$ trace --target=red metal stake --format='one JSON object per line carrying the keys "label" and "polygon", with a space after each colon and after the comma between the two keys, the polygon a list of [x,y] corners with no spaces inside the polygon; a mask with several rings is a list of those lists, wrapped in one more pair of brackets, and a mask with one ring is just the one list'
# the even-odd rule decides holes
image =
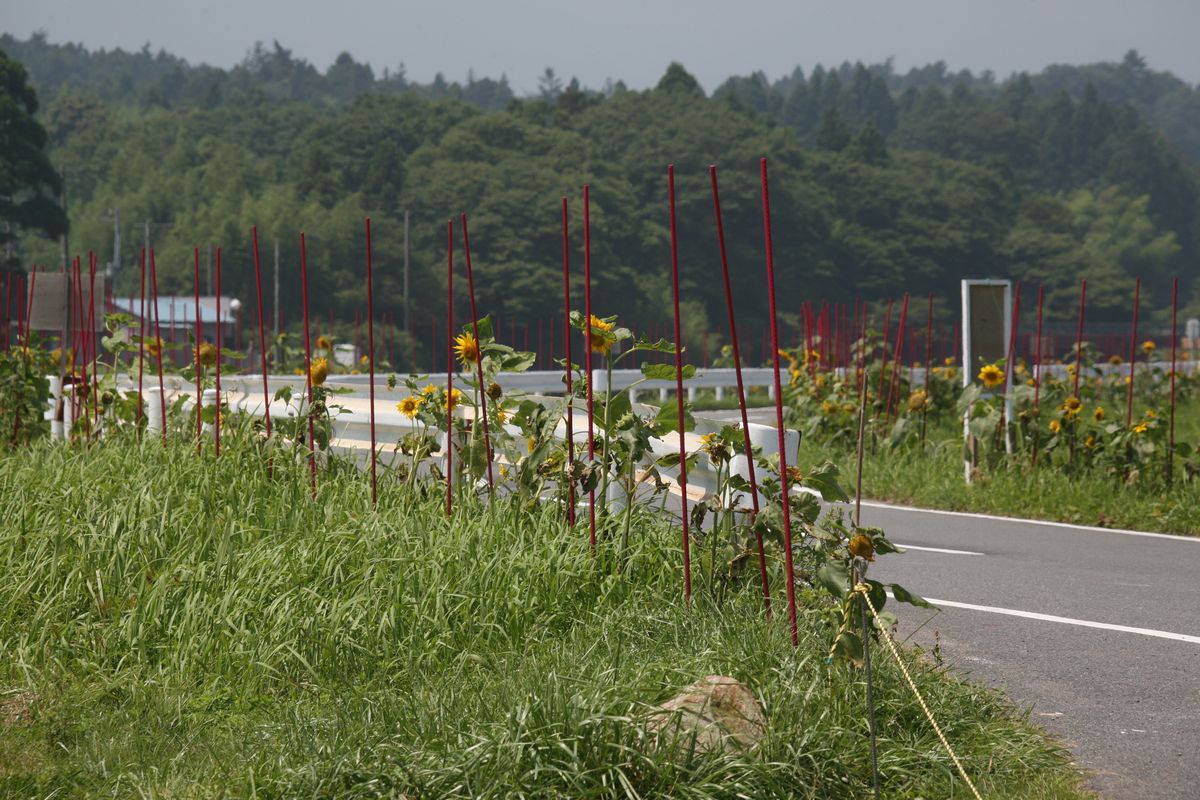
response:
{"label": "red metal stake", "polygon": [[888,394],[885,407],[885,418],[888,424],[891,423],[893,408],[893,400],[899,368],[902,362],[903,347],[909,297],[908,293],[904,293],[903,297],[892,365],[892,371],[889,383]]}
{"label": "red metal stake", "polygon": [[367,309],[369,388],[370,407],[371,471],[372,505],[377,503],[376,433],[374,369],[373,310],[373,274],[370,217],[366,217],[365,222],[366,240],[367,292]]}
{"label": "red metal stake", "polygon": [[195,298],[195,343],[194,358],[196,370],[196,396],[195,400],[197,453],[201,453],[202,441],[201,415],[202,403],[202,383],[199,353],[200,346],[203,340],[203,331],[200,310],[199,265],[199,256],[198,245],[194,249],[194,276]]}
{"label": "red metal stake", "polygon": [[[268,370],[266,360],[263,305],[261,279],[260,258],[256,226],[252,226],[252,233],[254,259],[260,347],[260,358],[262,379],[266,436],[271,437],[272,427],[270,413],[270,397],[268,385]],[[219,297],[218,299],[218,314],[219,312]]]}
{"label": "red metal stake", "polygon": [[308,419],[308,438],[311,496],[315,501],[316,495],[316,484],[314,424],[311,414],[313,398],[311,352],[309,317],[307,262],[305,232],[300,232],[302,294],[304,319],[305,364],[306,387],[309,409],[306,415]]}
{"label": "red metal stake", "polygon": [[[590,230],[590,186],[584,183],[583,190],[585,284],[585,311],[584,315],[586,384],[587,398],[588,434],[588,453],[589,463],[594,462],[594,423],[593,400],[592,337]],[[589,541],[594,556],[596,547],[595,506],[595,489],[589,493]]]}
{"label": "red metal stake", "polygon": [[1081,368],[1081,351],[1085,304],[1086,290],[1086,278],[1081,280],[1081,287],[1078,318],[1077,335],[1076,339],[1074,372],[1073,381],[1073,396],[1078,398],[1078,387]]}
{"label": "red metal stake", "polygon": [[146,312],[145,293],[146,251],[144,246],[141,250],[141,272],[139,305],[140,309],[139,322],[138,385],[137,394],[138,398],[137,417],[136,417],[139,433],[143,414],[143,378],[146,324],[145,323]]}
{"label": "red metal stake", "polygon": [[446,464],[446,515],[452,514],[452,461],[453,439],[453,388],[454,366],[453,335],[453,218],[447,221],[447,375],[447,390],[446,411],[447,415]]}
{"label": "red metal stake", "polygon": [[1140,276],[1135,279],[1135,284],[1129,364],[1129,383],[1127,389],[1127,427],[1132,425],[1132,413],[1137,345],[1138,314],[1140,297]]}
{"label": "red metal stake", "polygon": [[[747,464],[753,513],[756,518],[760,510],[753,450],[748,425],[748,415],[740,359],[740,352],[732,294],[719,194],[716,165],[710,165],[709,170],[712,189],[715,224],[717,232],[727,313],[729,320],[731,344],[742,424],[744,451]],[[762,533],[757,528],[755,532],[765,611],[769,617],[772,610]]]}
{"label": "red metal stake", "polygon": [[1173,461],[1175,445],[1176,376],[1177,364],[1177,315],[1178,293],[1178,278],[1174,277],[1172,287],[1171,359],[1169,406],[1168,455],[1167,470],[1167,480],[1169,486],[1173,481]]}
{"label": "red metal stake", "polygon": [[164,448],[167,443],[167,420],[165,394],[162,367],[162,360],[163,350],[160,329],[160,312],[158,306],[155,251],[151,248],[150,253],[151,287],[153,298],[154,322],[154,332],[157,355],[156,362],[160,395],[161,432]]}
{"label": "red metal stake", "polygon": [[[487,415],[487,388],[484,383],[484,375],[482,365],[482,353],[480,352],[477,361],[477,370],[482,412],[482,419],[485,445],[486,463],[489,492],[494,492],[494,485],[492,461],[493,457]],[[462,211],[460,216],[464,243],[464,251],[467,270],[469,300],[471,309],[473,334],[478,348],[481,347],[478,330],[478,317],[473,286],[473,273],[466,214]]]}
{"label": "red metal stake", "polygon": [[215,283],[216,299],[215,346],[216,351],[215,370],[215,389],[216,393],[215,424],[214,428],[215,436],[215,456],[219,458],[220,450],[221,415],[223,405],[220,382],[222,351],[221,316],[221,250],[219,245],[216,249]]}
{"label": "red metal stake", "polygon": [[767,270],[770,319],[770,328],[773,350],[774,386],[780,469],[781,503],[783,513],[785,562],[790,633],[793,646],[798,646],[798,636],[790,510],[790,489],[787,463],[786,440],[784,424],[776,307],[775,282],[769,199],[767,160],[764,156],[760,161],[765,249]]}
{"label": "red metal stake", "polygon": [[681,333],[678,276],[678,258],[676,212],[674,177],[674,164],[668,164],[668,180],[671,247],[672,282],[674,319],[677,425],[677,432],[679,444],[679,482],[681,490],[682,516],[681,514],[684,569],[685,601],[690,603],[692,591],[691,576],[689,520],[687,486],[687,463],[682,365]]}
{"label": "red metal stake", "polygon": [[[565,415],[568,475],[573,474],[574,454],[573,427],[573,404],[571,340],[570,313],[571,300],[569,264],[568,199],[564,195],[561,202],[564,304],[563,341],[565,353],[565,361],[564,365],[567,403]],[[569,524],[573,526],[576,521],[574,481],[568,481],[568,496],[567,517]]]}

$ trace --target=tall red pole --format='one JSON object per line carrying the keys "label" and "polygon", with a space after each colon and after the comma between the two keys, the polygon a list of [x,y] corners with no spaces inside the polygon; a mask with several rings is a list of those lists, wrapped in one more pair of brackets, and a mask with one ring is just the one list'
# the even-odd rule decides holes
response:
{"label": "tall red pole", "polygon": [[[492,459],[493,460],[487,411],[487,388],[484,383],[484,376],[482,364],[482,353],[480,352],[476,363],[480,395],[486,459],[486,464],[489,492],[494,492],[494,485]],[[465,212],[461,212],[460,218],[464,245],[464,252],[467,270],[468,290],[472,319],[472,327],[477,346],[481,348],[478,330],[478,317],[473,286],[473,272],[469,241],[467,217]]]}
{"label": "tall red pole", "polygon": [[203,341],[203,330],[200,309],[199,258],[198,246],[194,246],[195,322],[195,344],[194,359],[196,370],[196,396],[195,400],[197,452],[200,453],[202,444],[202,424],[201,420],[202,398],[203,391],[202,386],[201,367],[199,355],[200,346]]}
{"label": "tall red pole", "polygon": [[452,514],[452,482],[453,420],[453,388],[454,366],[453,335],[453,218],[447,221],[447,362],[447,392],[446,411],[447,415],[446,466],[446,515]]}
{"label": "tall red pole", "polygon": [[672,290],[673,295],[675,354],[677,429],[679,448],[679,482],[681,490],[682,513],[681,517],[684,569],[685,600],[690,603],[692,591],[690,553],[689,514],[688,510],[686,437],[684,421],[684,395],[683,391],[681,333],[678,276],[678,258],[674,171],[674,164],[668,164],[668,180],[671,246]]}
{"label": "tall red pole", "polygon": [[889,298],[883,330],[883,336],[881,354],[881,361],[879,383],[877,393],[877,401],[881,403],[885,402],[883,395],[883,389],[886,372],[888,349],[888,344],[893,305],[893,300]]}
{"label": "tall red pole", "polygon": [[[583,185],[585,296],[584,330],[585,334],[585,356],[588,428],[588,453],[589,463],[594,462],[594,425],[592,347],[591,267],[590,246],[590,188],[588,184]],[[595,507],[595,489],[589,493],[589,542],[594,555],[596,546]]]}
{"label": "tall red pole", "polygon": [[138,398],[137,414],[136,418],[139,432],[143,414],[143,378],[146,325],[145,321],[146,315],[145,289],[146,257],[146,250],[143,246],[141,250],[141,271],[139,305],[140,310],[139,323],[138,384],[137,394]]}
{"label": "tall red pole", "polygon": [[160,315],[157,291],[155,251],[151,248],[150,255],[151,287],[153,298],[154,332],[157,355],[156,362],[160,395],[161,432],[164,448],[167,442],[167,419],[162,364],[163,349],[160,328]]}
{"label": "tall red pole", "polygon": [[1173,481],[1173,460],[1175,444],[1176,377],[1177,363],[1177,313],[1178,291],[1178,278],[1174,277],[1172,287],[1171,359],[1169,406],[1167,481],[1169,486]]}
{"label": "tall red pole", "polygon": [[1016,346],[1018,339],[1018,332],[1020,308],[1020,281],[1016,281],[1014,288],[1014,298],[1010,324],[1010,339],[1007,350],[1005,367],[1006,391],[1010,391],[1013,384],[1013,374],[1016,363]]}
{"label": "tall red pole", "polygon": [[760,161],[765,249],[767,271],[771,337],[772,341],[776,416],[780,469],[781,503],[783,513],[785,562],[790,633],[793,646],[798,646],[798,636],[790,510],[790,487],[787,463],[786,440],[783,416],[775,284],[769,198],[767,160],[764,156]]}
{"label": "tall red pole", "polygon": [[99,400],[97,371],[96,366],[99,360],[95,351],[95,306],[94,301],[95,275],[97,267],[97,259],[94,253],[89,253],[89,305],[87,321],[87,330],[92,381],[92,400],[93,422],[96,427],[99,422],[98,416],[100,404]]}
{"label": "tall red pole", "polygon": [[[1044,293],[1044,286],[1039,286],[1036,329],[1036,335],[1037,341],[1034,354],[1035,359],[1034,372],[1034,410],[1036,414],[1040,404],[1040,395],[1042,351],[1042,328]],[[1034,456],[1036,460],[1036,450]]]}
{"label": "tall red pole", "polygon": [[1081,282],[1081,285],[1075,354],[1075,365],[1073,381],[1073,396],[1078,398],[1078,388],[1081,369],[1081,352],[1083,328],[1085,304],[1086,292],[1086,277]]}
{"label": "tall red pole", "polygon": [[[271,436],[272,428],[270,413],[270,397],[268,385],[268,370],[266,360],[263,305],[261,279],[260,258],[256,226],[252,226],[252,233],[256,288],[260,349],[265,425],[267,436]],[[218,314],[219,312],[219,297],[218,299]]]}
{"label": "tall red pole", "polygon": [[1127,389],[1127,426],[1131,426],[1134,389],[1135,370],[1137,350],[1137,339],[1138,315],[1140,296],[1140,276],[1135,281],[1131,337],[1130,344],[1129,371],[1129,381]]}
{"label": "tall red pole", "polygon": [[314,424],[311,414],[313,398],[311,351],[309,316],[306,240],[303,230],[300,235],[302,295],[304,316],[305,368],[307,399],[309,404],[308,423],[308,437],[311,496],[315,501],[316,491],[315,447],[314,438]]}
{"label": "tall red pole", "polygon": [[216,303],[215,342],[216,347],[215,372],[215,389],[216,393],[215,424],[214,428],[215,436],[215,456],[219,458],[220,452],[221,415],[223,405],[220,380],[221,372],[222,347],[221,314],[221,250],[219,245],[216,249],[215,279]]}
{"label": "tall red pole", "polygon": [[[574,403],[572,383],[571,329],[570,322],[571,299],[569,263],[568,199],[564,194],[561,201],[562,247],[564,303],[563,336],[565,359],[564,364],[567,404],[565,417],[568,475],[573,474],[574,452],[573,429],[573,409]],[[568,494],[567,517],[569,524],[573,526],[576,522],[575,505],[575,489],[573,480],[568,482]]]}
{"label": "tall red pole", "polygon": [[[709,171],[712,191],[715,223],[718,241],[727,314],[729,319],[731,344],[742,424],[744,452],[747,463],[748,475],[753,512],[756,518],[760,510],[753,450],[749,430],[748,415],[740,359],[740,352],[729,272],[727,254],[720,203],[716,166],[710,164]],[[767,614],[771,615],[771,604],[763,538],[760,530],[755,530],[764,605]]]}
{"label": "tall red pole", "polygon": [[373,273],[370,218],[365,219],[366,245],[367,314],[370,418],[371,459],[371,476],[372,504],[375,505],[377,501],[376,433],[374,368],[373,311]]}
{"label": "tall red pole", "polygon": [[885,408],[885,418],[890,425],[893,408],[893,400],[899,368],[902,364],[908,303],[910,297],[906,292],[903,296],[901,313],[899,318],[897,335],[895,343],[895,349]]}

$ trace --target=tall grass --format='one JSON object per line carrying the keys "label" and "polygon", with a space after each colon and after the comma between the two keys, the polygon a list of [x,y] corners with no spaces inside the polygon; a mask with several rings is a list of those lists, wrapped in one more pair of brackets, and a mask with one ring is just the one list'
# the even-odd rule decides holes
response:
{"label": "tall grass", "polygon": [[[322,475],[317,502],[309,501],[306,469],[277,456],[268,472],[258,445],[231,439],[218,461],[181,441],[165,449],[153,437],[74,448],[46,443],[0,460],[0,698],[19,692],[35,693],[32,721],[0,723],[0,796],[239,797],[863,797],[870,788],[862,672],[824,659],[829,639],[814,599],[802,619],[801,646],[793,650],[781,622],[764,621],[753,584],[715,608],[700,595],[691,609],[682,602],[678,532],[649,515],[639,516],[629,566],[620,576],[607,566],[609,541],[593,559],[585,530],[567,528],[557,508],[463,501],[447,519],[437,491],[427,497],[384,482],[378,509],[371,509],[369,484],[347,468]],[[972,776],[994,797],[1079,797],[1065,755],[993,692],[958,681],[910,654],[921,686]],[[693,753],[649,746],[645,713],[698,677],[713,673],[733,674],[760,696],[770,722],[767,738],[746,753]],[[876,658],[883,781],[887,797],[962,797],[963,787],[893,665]]]}

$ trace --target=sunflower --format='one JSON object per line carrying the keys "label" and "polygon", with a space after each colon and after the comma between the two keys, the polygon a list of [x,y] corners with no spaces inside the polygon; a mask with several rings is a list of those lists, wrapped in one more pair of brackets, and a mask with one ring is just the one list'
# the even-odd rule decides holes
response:
{"label": "sunflower", "polygon": [[1053,434],[1057,434],[1061,431],[1061,427],[1060,423],[1056,420],[1051,420],[1049,423],[1049,429]]}
{"label": "sunflower", "polygon": [[478,363],[480,356],[480,352],[478,344],[473,334],[469,332],[466,332],[455,338],[454,350],[459,359],[464,365],[470,363]]}
{"label": "sunflower", "polygon": [[799,467],[794,465],[792,465],[787,468],[787,478],[789,483],[794,484],[799,484],[803,479],[803,474]]}
{"label": "sunflower", "polygon": [[486,393],[489,398],[493,400],[499,400],[502,395],[502,386],[496,382],[493,382],[488,385]]}
{"label": "sunflower", "polygon": [[1088,435],[1084,443],[1085,447],[1090,450],[1095,449],[1097,445],[1097,441],[1094,435]]}
{"label": "sunflower", "polygon": [[425,398],[431,397],[438,392],[438,387],[433,384],[427,384],[421,391],[421,395]]}
{"label": "sunflower", "polygon": [[304,371],[301,367],[296,367],[293,374],[297,376],[302,376],[304,375]]}
{"label": "sunflower", "polygon": [[1115,366],[1119,366],[1124,362],[1121,356],[1117,354],[1113,354],[1109,356],[1108,361],[1111,365]]}
{"label": "sunflower", "polygon": [[316,345],[318,349],[331,350],[333,345],[332,339],[328,336],[324,335],[320,335],[317,339]]}
{"label": "sunflower", "polygon": [[701,445],[700,449],[707,454],[711,463],[717,465],[727,462],[730,458],[731,454],[728,447],[721,439],[718,433],[711,433],[701,436]]}
{"label": "sunflower", "polygon": [[949,367],[954,366],[956,360],[952,357],[946,357],[943,362],[945,366]]}
{"label": "sunflower", "polygon": [[419,410],[422,403],[422,398],[410,395],[397,404],[397,410],[410,419],[413,419]]}
{"label": "sunflower", "polygon": [[613,330],[614,324],[599,318],[592,314],[590,318],[590,323],[592,330],[592,351],[601,353],[606,356],[608,355],[615,340],[603,336],[597,337],[594,332],[598,330],[608,334]]}
{"label": "sunflower", "polygon": [[947,380],[952,381],[956,379],[956,369],[952,367],[947,367],[944,371],[944,376]]}
{"label": "sunflower", "polygon": [[1083,405],[1078,397],[1073,396],[1068,398],[1060,405],[1060,409],[1066,412],[1069,417],[1073,417],[1079,414],[1082,409]]}
{"label": "sunflower", "polygon": [[873,541],[869,536],[862,534],[856,534],[850,541],[848,545],[848,550],[851,555],[858,558],[862,558],[869,562],[874,562],[874,546]]}
{"label": "sunflower", "polygon": [[1142,434],[1147,431],[1149,426],[1147,422],[1142,422],[1132,428],[1135,434]]}
{"label": "sunflower", "polygon": [[202,365],[209,366],[215,364],[217,359],[217,348],[213,343],[202,343],[195,349],[194,356],[195,360]]}
{"label": "sunflower", "polygon": [[451,390],[447,395],[446,404],[448,410],[453,410],[459,403],[462,396],[462,392],[456,388]]}
{"label": "sunflower", "polygon": [[822,413],[827,416],[831,416],[837,412],[838,408],[836,404],[828,400],[822,401],[821,407]]}
{"label": "sunflower", "polygon": [[497,407],[494,412],[495,421],[502,425],[506,424],[509,418],[509,411],[508,411],[502,407]]}
{"label": "sunflower", "polygon": [[145,347],[147,352],[152,356],[157,358],[162,354],[163,342],[160,337],[154,337],[145,341]]}
{"label": "sunflower", "polygon": [[910,412],[915,412],[920,411],[927,407],[928,403],[928,398],[925,390],[917,390],[910,395],[907,403],[907,407]]}
{"label": "sunflower", "polygon": [[978,374],[978,378],[987,388],[993,388],[1002,385],[1005,380],[1005,372],[994,364],[988,364],[983,367]]}
{"label": "sunflower", "polygon": [[1101,406],[1097,406],[1092,415],[1095,422],[1102,422],[1105,418],[1105,409]]}
{"label": "sunflower", "polygon": [[312,361],[310,369],[310,381],[313,386],[322,386],[329,374],[329,366],[326,358],[319,358]]}
{"label": "sunflower", "polygon": [[370,362],[369,355],[363,355],[360,359],[360,363],[364,366],[368,366]]}
{"label": "sunflower", "polygon": [[1153,353],[1156,348],[1156,343],[1152,340],[1147,340],[1142,343],[1141,348],[1145,354],[1149,355]]}

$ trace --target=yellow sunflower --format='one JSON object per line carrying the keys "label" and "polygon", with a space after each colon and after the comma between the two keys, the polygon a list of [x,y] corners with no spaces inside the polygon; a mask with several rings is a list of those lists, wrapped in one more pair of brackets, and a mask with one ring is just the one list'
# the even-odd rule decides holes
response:
{"label": "yellow sunflower", "polygon": [[1122,364],[1123,360],[1121,356],[1117,354],[1113,354],[1109,356],[1108,360],[1111,365],[1118,366]]}
{"label": "yellow sunflower", "polygon": [[1063,401],[1060,407],[1060,409],[1066,412],[1069,417],[1073,417],[1079,414],[1082,409],[1083,405],[1078,397],[1072,396]]}
{"label": "yellow sunflower", "polygon": [[1049,429],[1053,434],[1057,434],[1061,431],[1061,427],[1060,423],[1056,420],[1051,420],[1049,423]]}
{"label": "yellow sunflower", "polygon": [[421,395],[425,398],[432,396],[438,392],[438,387],[433,384],[427,384],[421,391]]}
{"label": "yellow sunflower", "polygon": [[1002,385],[1005,380],[1005,372],[994,364],[988,364],[983,367],[978,374],[978,378],[987,388],[993,388]]}
{"label": "yellow sunflower", "polygon": [[161,355],[163,346],[163,340],[159,337],[153,337],[146,340],[145,345],[146,351],[153,357],[157,357]]}
{"label": "yellow sunflower", "polygon": [[827,416],[831,416],[838,411],[837,405],[828,400],[824,400],[821,405],[822,413]]}
{"label": "yellow sunflower", "polygon": [[453,410],[459,403],[461,401],[462,393],[459,389],[455,388],[447,395],[446,403],[448,410]]}
{"label": "yellow sunflower", "polygon": [[1142,434],[1147,431],[1149,426],[1147,422],[1142,422],[1132,428],[1135,434]]}
{"label": "yellow sunflower", "polygon": [[330,350],[333,345],[331,338],[325,335],[320,335],[317,339],[316,345],[318,349]]}
{"label": "yellow sunflower", "polygon": [[907,407],[910,412],[918,412],[925,408],[928,404],[928,398],[925,390],[917,390],[910,395],[907,403]]}
{"label": "yellow sunflower", "polygon": [[480,352],[478,343],[472,333],[468,332],[467,331],[455,338],[454,350],[461,363],[465,364],[472,363],[470,364],[478,363],[480,356]]}
{"label": "yellow sunflower", "polygon": [[201,343],[194,353],[194,357],[199,364],[207,366],[215,365],[217,357],[217,349],[215,345],[210,343]]}
{"label": "yellow sunflower", "polygon": [[402,400],[397,406],[397,410],[410,419],[414,418],[419,410],[422,403],[422,398],[417,396],[410,395]]}
{"label": "yellow sunflower", "polygon": [[326,358],[319,358],[312,361],[310,369],[310,379],[313,386],[322,386],[329,374],[329,366]]}
{"label": "yellow sunflower", "polygon": [[1097,441],[1094,435],[1088,435],[1084,443],[1085,447],[1090,450],[1095,449],[1097,445]]}
{"label": "yellow sunflower", "polygon": [[1094,421],[1099,422],[1103,421],[1105,418],[1105,409],[1101,406],[1097,406],[1093,413],[1093,417]]}
{"label": "yellow sunflower", "polygon": [[370,362],[369,355],[363,355],[360,359],[360,363],[364,366],[368,366]]}
{"label": "yellow sunflower", "polygon": [[614,341],[604,336],[597,336],[595,331],[599,330],[608,333],[613,330],[614,324],[599,318],[593,314],[590,318],[590,324],[592,329],[592,351],[608,356]]}
{"label": "yellow sunflower", "polygon": [[944,365],[948,367],[954,366],[956,360],[952,357],[946,357],[944,360]]}
{"label": "yellow sunflower", "polygon": [[1152,354],[1156,348],[1156,343],[1152,340],[1147,340],[1142,343],[1141,347],[1144,353],[1148,355]]}

